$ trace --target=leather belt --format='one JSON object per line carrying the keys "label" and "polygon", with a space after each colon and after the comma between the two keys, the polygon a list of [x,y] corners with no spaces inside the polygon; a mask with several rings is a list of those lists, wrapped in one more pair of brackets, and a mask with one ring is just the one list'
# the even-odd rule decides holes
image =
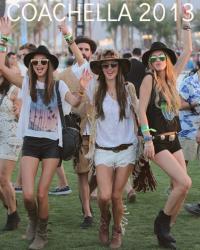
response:
{"label": "leather belt", "polygon": [[117,153],[124,150],[128,149],[128,147],[129,147],[134,144],[122,144],[116,147],[103,147],[99,146],[96,142],[95,144],[95,146],[97,149],[101,149],[115,152],[116,153]]}

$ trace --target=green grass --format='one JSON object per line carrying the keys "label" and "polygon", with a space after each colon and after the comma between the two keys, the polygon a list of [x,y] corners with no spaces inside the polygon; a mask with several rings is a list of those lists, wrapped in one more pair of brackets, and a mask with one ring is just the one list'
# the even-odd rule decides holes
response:
{"label": "green grass", "polygon": [[[98,232],[99,210],[96,201],[92,201],[92,206],[95,214],[93,227],[87,230],[80,229],[79,225],[82,219],[80,203],[78,197],[76,176],[70,163],[66,163],[65,167],[70,184],[73,191],[70,195],[61,197],[49,197],[50,210],[49,221],[49,242],[45,249],[48,250],[90,250],[107,249],[100,246],[98,242]],[[157,242],[153,232],[153,221],[160,208],[163,208],[166,198],[166,191],[169,181],[165,174],[157,167],[153,165],[153,170],[156,176],[158,183],[157,191],[152,193],[142,193],[138,194],[136,203],[132,204],[127,204],[128,210],[130,214],[126,216],[129,222],[126,228],[126,232],[123,238],[123,250],[154,250],[158,249]],[[200,218],[196,217],[190,215],[182,209],[176,224],[173,228],[172,232],[177,241],[177,249],[186,250],[200,250],[200,239],[199,235],[200,225]],[[17,193],[17,198],[19,206],[19,211],[21,218],[20,228],[14,232],[4,233],[0,235],[0,250],[24,250],[28,248],[29,243],[22,239],[27,223],[27,219],[22,200],[22,195]],[[187,202],[194,202],[200,199],[199,181],[200,175],[200,167],[198,162],[193,162],[189,167],[189,173],[193,180],[193,185],[187,198]],[[6,212],[0,204],[0,227],[4,227]],[[55,177],[52,184],[52,187],[56,186],[57,178]],[[15,171],[13,179],[15,179],[16,173]]]}

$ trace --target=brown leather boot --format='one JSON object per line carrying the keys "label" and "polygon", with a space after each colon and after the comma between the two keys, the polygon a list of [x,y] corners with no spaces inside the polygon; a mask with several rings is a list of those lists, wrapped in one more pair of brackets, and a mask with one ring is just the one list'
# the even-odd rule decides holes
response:
{"label": "brown leather boot", "polygon": [[47,229],[48,219],[38,219],[37,229],[36,230],[36,234],[34,240],[30,246],[29,245],[29,249],[33,249],[35,250],[44,248],[44,246],[48,243],[47,236]]}
{"label": "brown leather boot", "polygon": [[101,243],[101,244],[106,245],[110,244],[109,243],[109,226],[111,218],[111,215],[110,210],[108,214],[105,218],[102,215],[100,220],[99,235],[99,239]]}
{"label": "brown leather boot", "polygon": [[121,247],[122,243],[122,230],[120,229],[116,229],[113,227],[112,235],[112,239],[110,244],[110,248],[112,249],[116,249]]}

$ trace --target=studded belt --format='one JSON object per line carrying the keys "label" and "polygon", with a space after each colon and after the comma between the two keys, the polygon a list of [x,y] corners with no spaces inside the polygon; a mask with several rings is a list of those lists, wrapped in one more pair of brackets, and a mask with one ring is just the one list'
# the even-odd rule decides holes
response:
{"label": "studded belt", "polygon": [[101,149],[115,152],[116,153],[117,153],[124,150],[128,149],[128,147],[129,147],[134,144],[122,144],[116,147],[103,147],[99,146],[96,142],[95,144],[95,146],[97,149]]}

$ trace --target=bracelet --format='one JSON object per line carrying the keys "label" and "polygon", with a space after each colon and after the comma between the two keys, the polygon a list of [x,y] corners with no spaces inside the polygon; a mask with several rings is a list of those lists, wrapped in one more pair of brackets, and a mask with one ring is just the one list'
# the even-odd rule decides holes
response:
{"label": "bracelet", "polygon": [[143,136],[143,139],[145,143],[148,142],[152,141],[153,137],[150,135],[147,135]]}
{"label": "bracelet", "polygon": [[0,52],[6,52],[7,51],[7,47],[5,46],[0,45]]}
{"label": "bracelet", "polygon": [[65,37],[64,38],[66,42],[70,45],[73,43],[74,43],[74,39],[72,34],[68,34],[63,36]]}
{"label": "bracelet", "polygon": [[188,25],[184,25],[183,28],[183,30],[191,30],[191,27]]}
{"label": "bracelet", "polygon": [[78,92],[79,96],[82,96],[80,97],[84,96],[84,91],[80,91]]}

